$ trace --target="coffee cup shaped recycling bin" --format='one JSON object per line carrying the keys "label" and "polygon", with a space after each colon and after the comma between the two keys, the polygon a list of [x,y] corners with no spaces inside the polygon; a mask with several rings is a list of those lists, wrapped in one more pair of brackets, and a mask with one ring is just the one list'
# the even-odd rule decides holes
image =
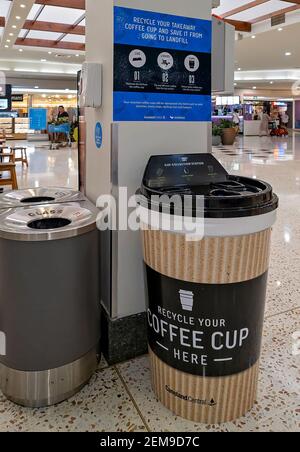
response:
{"label": "coffee cup shaped recycling bin", "polygon": [[[256,402],[270,250],[271,229],[275,222],[278,199],[268,183],[248,178],[229,175],[219,162],[210,154],[189,155],[153,156],[147,165],[141,189],[137,192],[138,212],[141,222],[147,299],[148,335],[153,390],[160,401],[175,414],[192,421],[211,424],[232,421],[246,414]],[[190,229],[174,227],[179,214],[167,200],[176,194],[184,200],[184,195],[189,197],[191,218],[203,223],[203,238],[196,229],[194,238]],[[166,226],[161,218],[167,213],[177,219]],[[203,195],[201,207],[195,202],[197,195]],[[181,215],[186,214],[182,207]]]}

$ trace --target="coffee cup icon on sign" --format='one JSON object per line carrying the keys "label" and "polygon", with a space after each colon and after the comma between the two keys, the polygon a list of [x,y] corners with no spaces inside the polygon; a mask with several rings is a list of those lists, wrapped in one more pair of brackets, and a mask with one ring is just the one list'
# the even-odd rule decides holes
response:
{"label": "coffee cup icon on sign", "polygon": [[195,62],[196,64],[195,60],[191,60],[190,58],[189,63],[189,65],[190,69],[194,69],[195,67]]}
{"label": "coffee cup icon on sign", "polygon": [[194,293],[190,291],[180,290],[179,292],[181,304],[183,310],[191,312],[193,310],[194,298]]}
{"label": "coffee cup icon on sign", "polygon": [[200,63],[199,58],[195,55],[188,55],[185,59],[184,64],[187,71],[191,72],[195,72],[199,69],[200,65]]}

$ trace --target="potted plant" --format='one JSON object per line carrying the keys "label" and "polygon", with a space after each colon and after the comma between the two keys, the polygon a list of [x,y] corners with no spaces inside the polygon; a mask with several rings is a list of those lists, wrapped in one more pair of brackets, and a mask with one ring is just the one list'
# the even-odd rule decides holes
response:
{"label": "potted plant", "polygon": [[222,144],[225,145],[233,145],[237,134],[235,125],[232,121],[223,119],[221,122],[222,134],[221,133]]}
{"label": "potted plant", "polygon": [[220,126],[216,124],[213,124],[212,127],[212,145],[215,146],[219,146],[221,143],[221,138],[222,130]]}

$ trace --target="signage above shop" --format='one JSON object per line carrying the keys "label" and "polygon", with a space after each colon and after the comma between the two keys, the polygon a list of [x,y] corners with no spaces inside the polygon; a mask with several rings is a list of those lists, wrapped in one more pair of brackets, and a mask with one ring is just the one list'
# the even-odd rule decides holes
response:
{"label": "signage above shop", "polygon": [[11,96],[12,102],[23,102],[24,100],[24,95],[22,94],[12,94],[12,98]]}

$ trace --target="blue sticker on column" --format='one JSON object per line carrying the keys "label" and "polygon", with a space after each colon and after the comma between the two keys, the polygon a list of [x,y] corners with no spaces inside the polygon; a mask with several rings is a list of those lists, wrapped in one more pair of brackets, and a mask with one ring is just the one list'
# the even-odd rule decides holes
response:
{"label": "blue sticker on column", "polygon": [[102,126],[100,122],[98,122],[95,127],[95,143],[97,148],[100,149],[102,147],[103,137],[103,133]]}
{"label": "blue sticker on column", "polygon": [[211,121],[211,54],[212,40],[211,21],[120,7],[114,7],[114,121]]}

